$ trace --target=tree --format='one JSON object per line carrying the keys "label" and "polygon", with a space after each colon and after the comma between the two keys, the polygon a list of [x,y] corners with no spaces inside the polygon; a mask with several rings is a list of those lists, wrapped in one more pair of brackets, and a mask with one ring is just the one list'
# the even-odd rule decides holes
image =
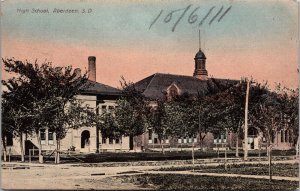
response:
{"label": "tree", "polygon": [[[151,107],[149,110],[147,117],[147,122],[149,127],[153,129],[153,131],[157,134],[159,141],[161,145],[162,153],[164,153],[164,150],[163,143],[165,139],[172,135],[173,128],[177,126],[174,124],[175,120],[178,120],[178,118],[180,116],[174,115],[174,104],[171,102],[164,100],[158,100],[157,102],[157,106],[155,107]],[[177,118],[177,119],[172,118],[174,117]]]}
{"label": "tree", "polygon": [[32,121],[33,119],[37,119],[37,116],[32,114],[29,108],[31,103],[29,98],[27,101],[26,99],[30,93],[28,86],[28,84],[24,84],[21,86],[20,84],[24,82],[20,79],[13,78],[1,82],[7,87],[7,91],[3,91],[2,98],[2,141],[4,149],[4,155],[6,155],[6,143],[4,139],[7,134],[10,133],[15,137],[19,137],[21,152],[21,161],[23,162],[25,161],[24,154],[24,145],[23,134],[31,135],[33,130]]}
{"label": "tree", "polygon": [[223,111],[221,116],[219,116],[224,122],[224,127],[228,129],[231,133],[232,132],[236,134],[236,157],[240,156],[239,155],[238,149],[239,145],[238,141],[242,134],[240,134],[241,128],[241,126],[244,122],[244,116],[245,100],[246,88],[245,84],[242,79],[241,83],[239,83],[235,85],[220,93],[220,96],[222,99],[223,104],[220,105],[222,106],[221,110]]}
{"label": "tree", "polygon": [[104,139],[108,138],[115,139],[122,137],[125,133],[123,128],[117,124],[115,116],[115,112],[114,110],[109,112],[108,111],[104,111],[100,116],[98,120],[98,126],[102,135],[103,140]]}
{"label": "tree", "polygon": [[[37,140],[39,144],[39,161],[43,163],[43,159],[41,149],[40,130],[47,128],[56,132],[58,147],[59,150],[59,141],[63,138],[66,131],[66,125],[77,127],[83,123],[79,123],[74,126],[72,122],[83,117],[78,118],[78,113],[87,112],[78,102],[76,104],[76,95],[80,94],[80,89],[87,83],[87,75],[79,76],[70,66],[62,68],[58,67],[54,67],[49,63],[42,63],[41,66],[36,61],[33,65],[32,63],[19,61],[12,59],[2,59],[5,67],[5,71],[14,74],[15,77],[2,82],[8,89],[7,96],[3,95],[3,99],[8,99],[7,97],[11,97],[11,100],[15,100],[19,98],[20,102],[24,102],[22,105],[27,115],[25,115],[30,123],[21,123],[25,126],[16,130],[21,133],[24,129],[31,133],[34,132],[37,137]],[[10,119],[13,121],[17,121],[16,115]],[[90,115],[82,115],[89,119],[90,119]],[[68,104],[72,106],[72,107],[67,108]],[[13,107],[16,109],[19,107]]]}
{"label": "tree", "polygon": [[277,93],[280,106],[282,113],[282,123],[284,131],[287,131],[290,135],[290,140],[296,148],[296,157],[298,157],[299,153],[299,142],[298,138],[299,134],[299,92],[298,88],[295,90],[284,87],[280,84],[277,84],[275,91]]}
{"label": "tree", "polygon": [[[267,141],[267,145],[269,161],[269,170],[270,182],[272,179],[272,174],[271,170],[272,160],[271,162],[272,156],[272,143],[276,133],[281,130],[283,126],[282,123],[283,112],[281,107],[280,100],[280,99],[277,93],[275,92],[266,91],[265,93],[261,95],[257,94],[255,95],[259,95],[259,99],[257,101],[255,106],[252,110],[250,117],[252,118],[252,123],[262,131]],[[255,87],[260,87],[259,85]]]}
{"label": "tree", "polygon": [[[126,82],[126,81],[122,76],[122,81],[120,82],[122,87],[122,95],[120,99],[116,103],[116,107],[114,111],[115,120],[119,130],[123,130],[119,132],[124,136],[128,136],[133,139],[133,142],[136,143],[137,141],[136,137],[143,134],[147,130],[148,126],[146,118],[148,107],[145,96],[139,91],[135,88],[134,84],[130,82]],[[136,146],[133,147],[136,148]]]}
{"label": "tree", "polygon": [[[89,108],[88,106],[84,105],[82,101],[75,99],[77,98],[73,98],[68,101],[68,102],[64,107],[60,106],[56,106],[58,109],[53,112],[51,116],[52,116],[52,122],[48,124],[48,129],[56,134],[56,147],[55,163],[59,163],[60,161],[60,146],[61,140],[65,138],[66,134],[69,130],[70,129],[77,129],[84,126],[86,127],[95,126],[96,124],[97,116],[93,108]],[[56,104],[62,103],[58,101]]]}

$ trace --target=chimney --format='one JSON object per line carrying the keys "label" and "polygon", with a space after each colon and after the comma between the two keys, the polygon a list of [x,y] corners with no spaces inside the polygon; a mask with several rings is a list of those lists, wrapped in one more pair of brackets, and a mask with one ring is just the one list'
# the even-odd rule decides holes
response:
{"label": "chimney", "polygon": [[88,79],[92,81],[96,81],[96,57],[94,56],[89,56],[88,59]]}

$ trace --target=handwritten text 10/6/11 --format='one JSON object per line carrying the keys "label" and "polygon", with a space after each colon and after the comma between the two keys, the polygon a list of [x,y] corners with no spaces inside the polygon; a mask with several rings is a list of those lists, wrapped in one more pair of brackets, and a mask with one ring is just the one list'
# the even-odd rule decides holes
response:
{"label": "handwritten text 10/6/11", "polygon": [[[176,21],[175,22],[172,28],[172,32],[174,32],[177,26],[184,17],[186,14],[187,16],[187,22],[191,24],[193,24],[197,22],[199,17],[197,14],[197,10],[198,11],[200,7],[199,6],[193,9],[191,9],[192,5],[188,5],[187,7],[181,9],[173,10],[167,13],[163,19],[163,23],[168,23],[172,21]],[[220,22],[224,17],[230,10],[233,6],[229,6],[229,7],[225,9],[222,5],[217,12],[213,13],[216,7],[217,6],[212,6],[207,12],[204,17],[201,18],[200,22],[198,22],[199,27],[203,25],[207,19],[210,26],[217,18],[217,22]],[[161,10],[160,12],[151,23],[149,27],[149,31],[153,25],[158,21],[161,16],[163,17],[164,10]],[[188,11],[192,10],[191,11],[191,12]]]}

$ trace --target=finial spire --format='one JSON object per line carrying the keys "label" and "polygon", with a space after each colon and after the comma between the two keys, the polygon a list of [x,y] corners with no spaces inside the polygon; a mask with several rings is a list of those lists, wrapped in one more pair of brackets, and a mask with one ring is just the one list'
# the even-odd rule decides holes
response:
{"label": "finial spire", "polygon": [[199,28],[199,50],[201,50],[201,33]]}

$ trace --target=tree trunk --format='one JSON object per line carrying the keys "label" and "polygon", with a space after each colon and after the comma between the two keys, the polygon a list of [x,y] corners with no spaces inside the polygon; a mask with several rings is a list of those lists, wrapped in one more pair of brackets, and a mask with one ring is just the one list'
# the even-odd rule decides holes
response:
{"label": "tree trunk", "polygon": [[299,157],[299,137],[297,138],[296,149],[296,159],[300,158]]}
{"label": "tree trunk", "polygon": [[161,151],[164,155],[165,153],[163,143],[164,139],[159,139],[161,147]]}
{"label": "tree trunk", "polygon": [[123,137],[121,135],[120,142],[120,152],[122,152],[123,141]]}
{"label": "tree trunk", "polygon": [[180,144],[181,150],[182,153],[182,149],[183,143]]}
{"label": "tree trunk", "polygon": [[259,146],[258,144],[259,148],[259,160],[261,160],[261,138],[260,136],[258,142]]}
{"label": "tree trunk", "polygon": [[61,140],[57,139],[57,146],[55,158],[55,164],[59,164],[60,162],[60,141]]}
{"label": "tree trunk", "polygon": [[7,160],[7,153],[5,148],[3,151],[3,161],[6,162]]}
{"label": "tree trunk", "polygon": [[202,137],[201,133],[199,133],[200,137],[199,135],[200,141],[200,150],[203,151],[203,142],[206,135],[203,135]]}
{"label": "tree trunk", "polygon": [[227,146],[225,144],[225,158],[224,162],[225,170],[227,170]]}
{"label": "tree trunk", "polygon": [[[232,148],[232,135],[231,130],[228,134],[229,150],[230,149]],[[229,139],[230,139],[230,140],[229,141]]]}
{"label": "tree trunk", "polygon": [[136,142],[136,136],[133,136],[133,143],[134,151],[136,152],[137,143]]}
{"label": "tree trunk", "polygon": [[99,143],[100,145],[99,140],[99,127],[97,123],[96,125],[96,153],[99,153]]}
{"label": "tree trunk", "polygon": [[192,160],[193,170],[194,172],[194,166],[195,162],[194,157],[194,141],[193,139],[192,152]]}
{"label": "tree trunk", "polygon": [[271,145],[268,145],[268,150],[269,154],[268,158],[269,160],[269,182],[273,181],[272,180],[272,150]]}
{"label": "tree trunk", "polygon": [[236,137],[236,157],[239,157],[239,129],[238,129]]}
{"label": "tree trunk", "polygon": [[38,150],[39,154],[38,153],[39,157],[39,163],[43,163],[42,147],[40,136],[40,133],[38,132],[36,132],[38,144],[39,146]]}
{"label": "tree trunk", "polygon": [[5,140],[5,138],[2,134],[2,138],[3,152],[3,161],[6,162],[7,160],[7,150]]}
{"label": "tree trunk", "polygon": [[24,151],[23,137],[23,133],[20,133],[20,140],[21,154],[21,162],[25,162]]}
{"label": "tree trunk", "polygon": [[219,159],[219,149],[218,144],[216,144],[217,146],[217,153]]}

